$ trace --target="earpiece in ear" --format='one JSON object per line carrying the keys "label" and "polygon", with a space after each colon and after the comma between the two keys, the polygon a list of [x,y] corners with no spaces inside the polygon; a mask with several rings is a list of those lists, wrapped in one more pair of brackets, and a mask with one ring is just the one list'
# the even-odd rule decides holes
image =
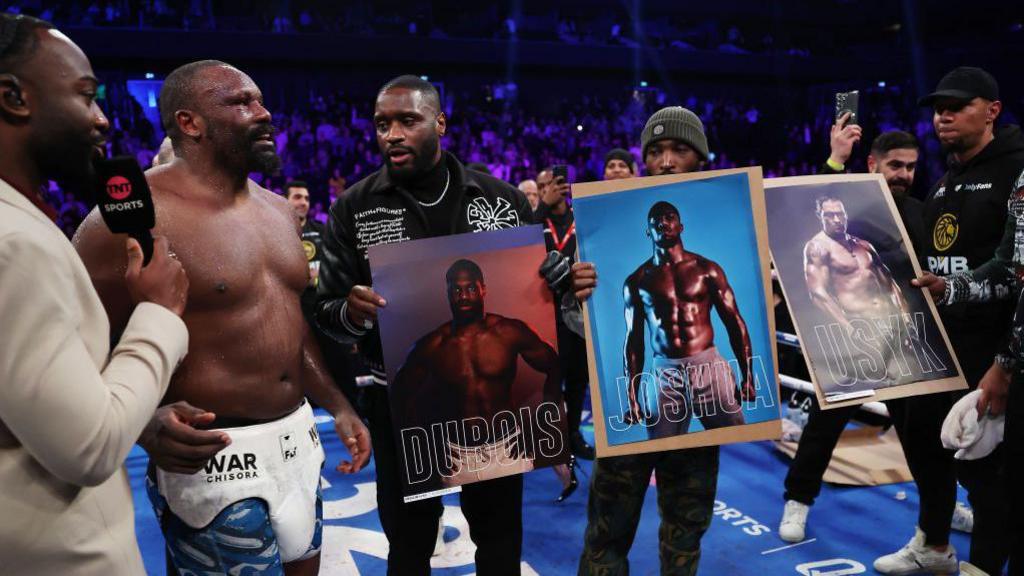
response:
{"label": "earpiece in ear", "polygon": [[4,97],[7,101],[13,105],[23,106],[24,102],[19,89],[13,88],[4,92]]}

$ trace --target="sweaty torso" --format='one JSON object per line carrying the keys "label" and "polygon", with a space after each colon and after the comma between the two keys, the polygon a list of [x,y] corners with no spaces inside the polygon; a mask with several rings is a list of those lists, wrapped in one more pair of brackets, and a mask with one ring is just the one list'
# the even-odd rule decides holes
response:
{"label": "sweaty torso", "polygon": [[516,344],[517,329],[516,324],[499,315],[487,314],[483,320],[454,330],[451,323],[444,324],[427,337],[427,357],[430,364],[429,370],[438,385],[456,398],[459,411],[458,418],[478,416],[491,421],[494,415],[510,406],[511,388],[516,376],[519,351]]}
{"label": "sweaty torso", "polygon": [[650,340],[655,357],[680,358],[692,356],[713,346],[714,334],[710,318],[712,289],[707,260],[688,251],[680,262],[655,265],[650,259],[634,272],[627,281],[631,283],[643,309],[634,312],[644,314],[651,336]]}
{"label": "sweaty torso", "polygon": [[185,400],[222,417],[269,419],[280,417],[297,407],[302,400],[301,374],[304,327],[299,298],[307,282],[308,271],[293,215],[271,193],[249,182],[249,194],[239,194],[231,201],[207,201],[211,194],[181,193],[182,182],[167,170],[150,177],[157,213],[156,234],[166,235],[191,281],[184,319],[190,335],[189,353],[173,377],[163,403]]}
{"label": "sweaty torso", "polygon": [[875,268],[880,265],[874,252],[866,241],[850,236],[848,242],[842,243],[830,237],[823,232],[819,232],[808,244],[807,252],[810,257],[819,257],[828,270],[829,276],[829,290],[846,314],[853,316],[883,316],[890,312],[891,301],[888,293],[881,285]]}

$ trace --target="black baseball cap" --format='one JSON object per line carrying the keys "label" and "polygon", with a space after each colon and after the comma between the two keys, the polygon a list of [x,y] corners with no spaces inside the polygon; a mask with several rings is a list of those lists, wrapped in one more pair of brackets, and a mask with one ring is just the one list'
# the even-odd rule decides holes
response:
{"label": "black baseball cap", "polygon": [[947,73],[939,82],[934,92],[922,98],[917,102],[921,106],[931,106],[938,98],[953,98],[968,101],[978,97],[991,101],[999,100],[999,94],[998,85],[994,77],[983,69],[975,67],[958,67]]}

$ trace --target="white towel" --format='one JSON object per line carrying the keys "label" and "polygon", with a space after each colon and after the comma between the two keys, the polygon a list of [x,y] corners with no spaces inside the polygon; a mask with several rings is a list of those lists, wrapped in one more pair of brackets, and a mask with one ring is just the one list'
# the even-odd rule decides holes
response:
{"label": "white towel", "polygon": [[941,432],[941,440],[945,448],[957,450],[954,457],[960,460],[974,460],[983,458],[990,454],[1003,439],[1004,427],[1004,415],[995,416],[987,415],[979,421],[976,406],[981,393],[978,389],[966,395],[953,406],[944,421]]}

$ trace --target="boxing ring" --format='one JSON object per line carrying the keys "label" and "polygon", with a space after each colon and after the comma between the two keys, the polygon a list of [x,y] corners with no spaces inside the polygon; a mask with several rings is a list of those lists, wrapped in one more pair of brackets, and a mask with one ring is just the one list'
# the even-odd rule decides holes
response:
{"label": "boxing ring", "polygon": [[[710,576],[773,575],[829,575],[876,574],[870,565],[876,557],[894,550],[911,536],[916,519],[918,500],[914,484],[906,483],[872,487],[842,487],[826,484],[809,517],[807,540],[795,545],[782,541],[776,534],[783,507],[782,491],[789,460],[766,441],[722,446],[717,497],[711,526],[703,541],[700,575]],[[345,453],[326,414],[318,410],[318,427],[328,459],[324,469],[324,546],[321,576],[384,575],[386,568],[387,543],[377,517],[374,465],[348,477],[333,470]],[[552,470],[537,470],[526,475],[524,498],[523,574],[550,576],[574,575],[582,545],[591,463],[583,461],[579,489],[562,505],[553,502],[561,487]],[[136,446],[127,461],[135,505],[137,534],[148,574],[164,575],[163,540],[143,488],[147,455]],[[435,575],[468,576],[475,573],[467,524],[458,507],[458,495],[444,496],[445,551],[432,559]],[[630,558],[632,574],[658,574],[657,538],[658,513],[653,477]],[[813,394],[810,382],[780,374],[783,387]],[[968,550],[968,535],[953,531],[950,542],[963,554]],[[862,409],[880,417],[888,415],[883,404],[869,401]],[[780,345],[792,346],[800,344],[792,334],[778,333]],[[592,441],[589,405],[585,407],[584,434]]]}

